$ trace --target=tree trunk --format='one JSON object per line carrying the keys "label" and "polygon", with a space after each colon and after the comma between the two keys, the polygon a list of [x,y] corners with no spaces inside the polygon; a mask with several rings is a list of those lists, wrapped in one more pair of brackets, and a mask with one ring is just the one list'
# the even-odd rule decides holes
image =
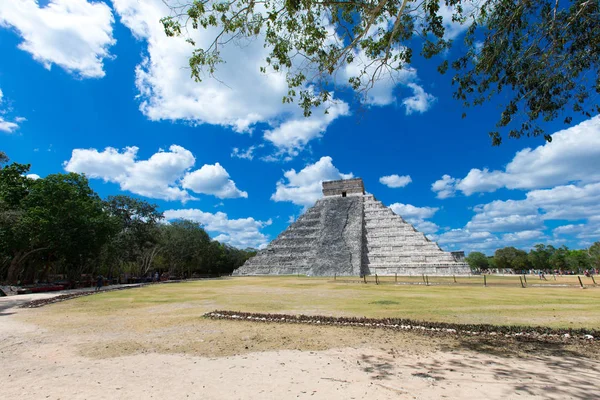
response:
{"label": "tree trunk", "polygon": [[33,253],[47,249],[47,247],[42,248],[38,248],[30,251],[24,254],[23,251],[18,251],[14,254],[9,267],[7,274],[7,283],[12,284],[18,283],[16,282],[20,272],[19,267],[21,264],[27,257]]}
{"label": "tree trunk", "polygon": [[23,252],[21,251],[17,251],[13,256],[7,274],[7,283],[12,285],[17,283],[17,279],[19,271],[18,270]]}

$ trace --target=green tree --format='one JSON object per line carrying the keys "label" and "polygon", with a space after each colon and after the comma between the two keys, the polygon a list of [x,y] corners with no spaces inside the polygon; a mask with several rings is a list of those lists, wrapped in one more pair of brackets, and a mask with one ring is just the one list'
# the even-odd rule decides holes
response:
{"label": "green tree", "polygon": [[103,262],[106,266],[108,276],[112,278],[114,266],[118,267],[120,273],[126,265],[135,266],[134,273],[143,276],[147,274],[152,265],[154,259],[159,252],[160,222],[163,218],[162,213],[158,211],[158,206],[142,200],[123,195],[108,197],[104,204],[105,209],[109,216],[114,219],[117,228],[117,232],[106,245],[103,252]]}
{"label": "green tree", "polygon": [[31,183],[29,195],[24,199],[25,209],[23,220],[29,233],[38,240],[39,244],[47,248],[46,252],[65,266],[67,274],[77,278],[96,261],[102,247],[113,233],[114,226],[111,222],[108,215],[104,212],[103,203],[97,194],[91,189],[85,176],[73,173],[49,175],[45,178],[36,180]]}
{"label": "green tree", "polygon": [[551,256],[556,250],[552,245],[536,244],[533,249],[531,249],[528,255],[529,262],[534,269],[541,270],[547,270],[551,268],[550,261]]}
{"label": "green tree", "polygon": [[528,269],[530,266],[527,254],[525,251],[511,247],[506,247],[495,251],[494,258],[497,268],[504,269],[514,269],[521,270]]}
{"label": "green tree", "polygon": [[566,256],[565,260],[568,268],[572,271],[578,273],[584,270],[589,269],[591,265],[590,258],[586,250],[569,250]]}
{"label": "green tree", "polygon": [[600,241],[597,241],[599,242],[595,242],[592,246],[590,246],[588,250],[588,254],[590,258],[590,262],[594,268],[600,268]]}
{"label": "green tree", "polygon": [[470,267],[474,270],[487,270],[489,267],[489,262],[488,257],[484,254],[480,252],[472,252],[465,258]]}
{"label": "green tree", "polygon": [[40,244],[36,237],[30,233],[24,221],[25,207],[24,202],[30,190],[30,185],[34,182],[24,176],[29,171],[30,165],[13,163],[0,168],[0,253],[8,267],[0,277],[7,276],[9,282],[14,283],[21,265],[31,254],[44,249],[44,245]]}
{"label": "green tree", "polygon": [[212,240],[199,223],[187,220],[176,220],[161,228],[161,245],[163,249],[162,254],[170,272],[179,275],[187,274],[190,278],[193,272],[204,272],[213,260],[209,259],[210,253],[208,250]]}
{"label": "green tree", "polygon": [[569,251],[570,250],[564,245],[554,250],[556,251],[550,256],[549,262],[553,269],[563,271],[568,269],[567,258]]}
{"label": "green tree", "polygon": [[[480,105],[495,97],[506,101],[497,125],[490,132],[494,144],[499,144],[502,136],[499,130],[508,131],[508,137],[537,136],[545,133],[538,122],[564,118],[564,123],[570,123],[573,115],[590,115],[600,112],[596,93],[600,93],[600,3],[594,0],[539,0],[535,1],[485,0],[476,2],[463,0],[414,0],[340,1],[295,0],[275,1],[235,0],[224,2],[201,0],[185,3],[167,0],[173,14],[161,19],[167,36],[184,35],[193,47],[189,61],[192,77],[199,82],[205,74],[212,75],[223,60],[220,55],[223,48],[244,38],[259,38],[269,51],[261,71],[285,71],[289,90],[283,102],[297,101],[308,117],[313,107],[329,102],[336,80],[336,72],[350,66],[357,72],[345,82],[363,97],[379,79],[386,79],[409,66],[417,54],[427,59],[446,53],[453,45],[450,23],[462,24],[466,29],[464,40],[456,45],[462,55],[454,60],[440,58],[438,69],[442,74],[453,69],[454,97],[467,107]],[[206,30],[202,34],[214,35],[208,46],[198,47],[189,32],[195,29]]]}

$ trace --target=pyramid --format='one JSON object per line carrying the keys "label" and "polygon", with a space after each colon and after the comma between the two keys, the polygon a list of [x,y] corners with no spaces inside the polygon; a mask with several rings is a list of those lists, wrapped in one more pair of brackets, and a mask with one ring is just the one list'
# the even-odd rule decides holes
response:
{"label": "pyramid", "polygon": [[266,247],[235,271],[233,275],[282,275],[303,274],[311,276],[358,276],[374,274],[383,275],[464,275],[470,273],[470,268],[464,261],[464,252],[445,252],[436,244],[370,194],[365,194],[362,178],[323,182],[323,198],[319,200]]}

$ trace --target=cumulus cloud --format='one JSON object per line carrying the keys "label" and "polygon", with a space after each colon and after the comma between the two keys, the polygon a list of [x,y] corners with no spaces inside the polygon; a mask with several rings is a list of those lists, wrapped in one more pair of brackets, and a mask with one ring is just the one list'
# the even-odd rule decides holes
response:
{"label": "cumulus cloud", "polygon": [[27,174],[26,177],[33,180],[37,180],[41,178],[39,175],[32,173],[31,174]]}
{"label": "cumulus cloud", "polygon": [[388,207],[395,213],[403,218],[410,223],[414,225],[416,229],[426,234],[431,234],[436,233],[440,229],[438,225],[431,221],[426,221],[426,219],[432,218],[439,208],[431,207],[418,207],[410,204],[394,203]]}
{"label": "cumulus cloud", "polygon": [[221,212],[211,213],[202,211],[198,209],[171,209],[165,211],[164,215],[167,220],[185,219],[195,221],[203,225],[204,229],[214,235],[218,235],[214,239],[231,245],[240,248],[264,248],[268,242],[268,237],[259,230],[271,224],[272,220],[264,221],[255,220],[253,217],[234,219],[229,219],[226,213]]}
{"label": "cumulus cloud", "polygon": [[[310,117],[299,116],[284,122],[274,129],[265,131],[264,139],[270,142],[279,149],[278,155],[288,155],[288,159],[297,156],[306,146],[313,139],[320,138],[331,123],[340,116],[344,116],[349,114],[349,108],[347,103],[339,101],[334,101],[314,111]],[[323,111],[324,107],[328,112]]]}
{"label": "cumulus cloud", "polygon": [[212,195],[222,199],[227,198],[237,198],[241,197],[245,198],[249,197],[247,193],[238,189],[235,184],[229,177],[230,177],[226,170],[218,163],[214,165],[205,165],[195,171],[186,174],[182,181],[182,186],[195,192]]}
{"label": "cumulus cloud", "polygon": [[0,88],[0,132],[2,132],[10,134],[15,132],[19,128],[18,124],[26,120],[25,118],[21,117],[15,117],[14,122],[8,121],[2,116],[8,112],[8,111],[4,109],[2,105],[3,101],[3,93]]}
{"label": "cumulus cloud", "polygon": [[425,234],[434,234],[440,230],[440,227],[435,223],[431,221],[421,220],[416,220],[412,221],[409,221],[417,230]]}
{"label": "cumulus cloud", "polygon": [[312,206],[318,199],[322,197],[322,182],[331,180],[348,179],[353,177],[353,173],[343,174],[333,165],[331,157],[325,156],[313,164],[310,164],[298,172],[293,169],[284,172],[284,178],[276,183],[276,191],[271,197],[272,200],[280,202],[287,201],[306,207]]}
{"label": "cumulus cloud", "polygon": [[0,2],[0,26],[15,29],[21,37],[23,41],[19,44],[19,48],[31,54],[35,60],[41,63],[48,69],[54,64],[83,78],[102,78],[105,74],[103,67],[104,59],[111,58],[109,48],[116,42],[112,35],[112,27],[114,20],[110,7],[103,2],[89,2],[85,0],[50,0],[47,5],[41,7],[37,0],[10,0]]}
{"label": "cumulus cloud", "polygon": [[585,243],[589,246],[590,244],[599,240],[600,236],[600,215],[596,215],[589,218],[586,224],[569,224],[557,227],[552,232],[555,238],[561,238],[565,236],[572,236],[582,241],[580,243]]}
{"label": "cumulus cloud", "polygon": [[432,191],[437,192],[437,198],[442,199],[453,197],[456,191],[455,187],[456,179],[452,178],[451,176],[446,174],[447,175],[443,175],[441,179],[434,182],[431,187]]}
{"label": "cumulus cloud", "polygon": [[474,208],[476,214],[467,224],[467,228],[475,231],[482,230],[488,230],[494,232],[505,232],[519,230],[538,229],[544,227],[544,221],[553,220],[559,221],[566,220],[578,220],[595,217],[600,214],[600,182],[580,186],[572,185],[557,186],[551,189],[541,189],[528,192],[524,200],[497,200]]}
{"label": "cumulus cloud", "polygon": [[552,134],[552,142],[541,145],[534,149],[527,148],[518,152],[504,170],[494,170],[473,168],[463,179],[456,179],[446,175],[432,185],[432,190],[438,193],[438,198],[452,197],[457,190],[468,196],[474,193],[485,192],[493,192],[501,188],[514,189],[536,189],[547,188],[576,182],[587,183],[600,181],[600,115],[572,127]]}
{"label": "cumulus cloud", "polygon": [[2,116],[0,116],[0,132],[9,133],[9,134],[13,133],[18,129],[19,125],[16,123],[4,120]]}
{"label": "cumulus cloud", "polygon": [[431,186],[438,198],[452,197],[459,191],[466,195],[481,192],[492,192],[501,188],[526,190],[524,198],[492,201],[472,208],[475,214],[464,228],[448,235],[442,234],[441,240],[453,240],[456,236],[473,238],[473,246],[477,245],[478,234],[495,234],[498,241],[487,240],[478,244],[483,247],[504,246],[509,242],[527,246],[534,238],[544,239],[540,233],[548,230],[547,221],[554,221],[553,225],[560,224],[552,231],[555,240],[567,240],[566,234],[578,240],[579,246],[583,246],[591,240],[598,231],[596,220],[600,214],[600,116],[596,116],[573,127],[554,133],[552,142],[539,146],[535,149],[527,148],[518,152],[503,170],[473,169],[461,180],[445,175]]}
{"label": "cumulus cloud", "polygon": [[440,245],[446,247],[450,250],[466,250],[467,252],[480,251],[492,255],[496,249],[508,246],[513,246],[527,250],[535,244],[548,239],[542,230],[527,230],[513,233],[499,234],[495,234],[485,231],[471,231],[468,229],[453,229],[438,235],[437,240]]}
{"label": "cumulus cloud", "polygon": [[[347,103],[339,101],[329,107],[329,114],[324,114],[324,110],[315,110],[312,117],[305,119],[298,105],[281,103],[283,96],[287,95],[286,71],[261,73],[260,69],[269,50],[264,48],[261,40],[239,39],[222,48],[220,55],[225,62],[219,65],[215,77],[204,76],[201,83],[190,80],[188,63],[193,47],[182,38],[170,38],[166,36],[159,19],[171,13],[162,0],[113,0],[113,4],[122,21],[133,33],[137,39],[147,44],[147,51],[144,60],[136,67],[136,86],[139,92],[140,109],[150,120],[181,120],[196,124],[204,123],[228,127],[238,132],[252,132],[258,122],[268,124],[264,137],[267,142],[275,146],[277,154],[287,153],[290,158],[302,150],[310,140],[320,137],[333,120],[349,113]],[[200,31],[189,29],[197,47],[207,48],[218,33],[215,28]],[[252,153],[240,153],[239,148],[233,155],[251,159]]]}
{"label": "cumulus cloud", "polygon": [[423,87],[415,83],[410,83],[406,85],[413,91],[413,96],[405,98],[402,101],[406,111],[406,115],[410,115],[414,113],[423,113],[429,110],[436,100],[436,97],[426,92]]}
{"label": "cumulus cloud", "polygon": [[387,176],[383,176],[379,178],[379,182],[391,188],[400,188],[406,186],[413,181],[409,175],[400,176],[396,174]]}
{"label": "cumulus cloud", "polygon": [[[408,115],[414,112],[422,113],[428,110],[435,100],[435,97],[425,92],[423,88],[416,83],[418,80],[418,74],[416,69],[410,65],[406,65],[400,70],[394,70],[386,67],[382,68],[378,68],[378,64],[372,62],[363,50],[354,53],[354,59],[353,63],[345,65],[336,76],[338,83],[344,85],[348,85],[349,78],[360,78],[362,86],[368,88],[362,95],[360,99],[363,104],[370,106],[384,106],[392,104],[396,102],[397,98],[394,92],[398,86],[407,87],[413,91],[413,96],[404,98],[401,101],[406,108],[406,114]],[[401,49],[392,49],[392,56],[398,53]],[[382,23],[385,26],[390,21]],[[378,28],[381,25],[376,24]]]}
{"label": "cumulus cloud", "polygon": [[435,207],[418,207],[410,204],[394,203],[388,206],[397,214],[408,220],[419,220],[431,218],[440,209]]}
{"label": "cumulus cloud", "polygon": [[146,160],[137,160],[138,147],[127,147],[121,151],[117,149],[109,147],[102,151],[94,149],[74,149],[71,158],[63,163],[65,170],[71,172],[84,173],[89,177],[119,184],[121,189],[127,191],[147,197],[168,200],[186,201],[195,199],[186,189],[201,194],[207,194],[222,198],[247,197],[247,193],[239,190],[229,176],[226,170],[218,163],[214,165],[205,165],[196,171],[190,171],[196,160],[190,151],[180,146],[172,145],[168,151],[160,150]]}
{"label": "cumulus cloud", "polygon": [[527,193],[525,199],[496,200],[486,204],[477,205],[473,209],[475,214],[463,229],[454,230],[449,233],[440,235],[440,242],[466,244],[468,249],[489,250],[510,245],[526,248],[540,241],[549,241],[544,233],[547,229],[546,221],[560,222],[585,220],[585,223],[574,223],[557,226],[552,232],[556,243],[563,243],[569,237],[579,239],[578,246],[583,246],[591,240],[597,240],[600,227],[600,183],[591,183],[586,185],[563,185],[548,189],[533,190]]}

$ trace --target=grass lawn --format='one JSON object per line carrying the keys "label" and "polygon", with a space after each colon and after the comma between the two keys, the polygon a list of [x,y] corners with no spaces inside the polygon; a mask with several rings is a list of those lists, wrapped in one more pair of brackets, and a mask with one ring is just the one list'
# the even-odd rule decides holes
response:
{"label": "grass lawn", "polygon": [[[356,327],[308,326],[288,324],[265,324],[243,321],[211,320],[200,317],[205,313],[216,309],[253,312],[344,316],[399,317],[424,320],[472,323],[545,325],[555,327],[577,327],[600,328],[600,287],[535,287],[521,288],[517,276],[506,277],[488,277],[491,286],[483,287],[481,277],[460,278],[458,284],[437,285],[393,284],[394,277],[387,277],[384,284],[363,284],[356,278],[339,278],[334,282],[332,278],[280,277],[243,277],[148,286],[141,288],[104,293],[70,300],[21,313],[19,318],[41,329],[47,337],[74,348],[78,354],[99,359],[154,352],[171,354],[178,353],[217,357],[261,351],[290,350],[320,350],[346,347],[385,346],[406,352],[459,348],[476,346],[478,352],[485,348],[493,352],[509,347],[471,342],[463,338],[446,337],[433,338],[415,333],[364,329]],[[546,346],[532,350],[521,343],[509,351],[545,351]],[[575,346],[570,350],[588,353],[590,348],[579,349]],[[439,282],[440,278],[431,278],[430,282]]]}
{"label": "grass lawn", "polygon": [[[540,282],[538,278],[529,278],[529,287],[522,289],[517,276],[503,277],[487,276],[488,287],[483,287],[483,278],[479,276],[470,278],[458,278],[459,283],[455,285],[435,285],[439,280],[452,278],[430,278],[431,286],[394,284],[394,277],[386,277],[383,284],[362,284],[355,278],[338,278],[337,282],[329,278],[279,277],[242,277],[152,286],[85,297],[44,309],[48,312],[67,312],[71,315],[117,316],[131,314],[147,315],[159,323],[161,319],[197,318],[203,313],[217,309],[253,312],[347,316],[396,317],[435,321],[475,323],[537,325],[556,327],[584,327],[600,329],[600,289],[589,285],[585,290],[575,286],[562,287],[549,285],[579,284],[576,277],[562,277]],[[416,277],[409,279],[416,282],[423,279]]]}

